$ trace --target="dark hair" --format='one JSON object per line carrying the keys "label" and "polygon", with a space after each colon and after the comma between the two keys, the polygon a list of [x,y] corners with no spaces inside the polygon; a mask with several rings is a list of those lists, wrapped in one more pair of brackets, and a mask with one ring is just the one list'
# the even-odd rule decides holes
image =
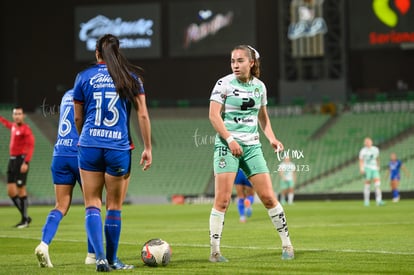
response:
{"label": "dark hair", "polygon": [[19,109],[21,109],[24,113],[24,108],[20,105],[15,105],[12,109],[12,110]]}
{"label": "dark hair", "polygon": [[233,50],[242,50],[246,51],[250,59],[250,60],[254,60],[254,64],[251,69],[250,71],[251,75],[252,75],[258,78],[260,77],[260,59],[259,61],[260,56],[258,52],[252,47],[248,45],[239,45],[235,47],[234,46]]}
{"label": "dark hair", "polygon": [[[143,80],[141,76],[143,69],[129,62],[119,49],[119,39],[115,36],[111,34],[106,34],[97,40],[96,49],[106,64],[109,72],[114,82],[117,92],[121,98],[127,99],[137,108],[135,97]],[[139,78],[141,81],[140,83],[135,77]]]}

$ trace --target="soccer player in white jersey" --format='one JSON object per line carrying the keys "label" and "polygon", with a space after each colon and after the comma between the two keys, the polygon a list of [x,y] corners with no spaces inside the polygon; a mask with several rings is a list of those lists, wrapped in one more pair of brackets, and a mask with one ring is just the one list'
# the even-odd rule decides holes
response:
{"label": "soccer player in white jersey", "polygon": [[385,204],[382,199],[382,192],[380,188],[380,176],[379,171],[380,167],[379,160],[379,151],[378,147],[374,146],[371,138],[367,136],[364,140],[364,147],[360,150],[359,155],[359,163],[360,173],[365,176],[364,189],[363,194],[365,207],[370,205],[370,192],[371,184],[373,181],[375,188],[375,197],[377,206],[381,206]]}
{"label": "soccer player in white jersey", "polygon": [[210,244],[211,248],[209,260],[213,262],[228,262],[226,258],[221,255],[220,244],[224,224],[225,214],[231,201],[232,189],[238,169],[242,168],[268,212],[271,221],[278,232],[282,243],[282,260],[289,260],[294,258],[294,250],[290,238],[286,219],[283,207],[278,201],[274,193],[268,167],[263,155],[262,148],[259,137],[259,125],[268,140],[272,149],[276,151],[283,150],[283,144],[275,137],[266,108],[267,102],[267,94],[265,85],[259,78],[260,72],[259,53],[249,45],[238,45],[231,52],[231,68],[233,73],[219,79],[212,90],[210,99],[209,116],[210,121],[217,133],[215,141],[214,158],[215,190],[214,204],[210,214],[209,226],[210,232]]}
{"label": "soccer player in white jersey", "polygon": [[279,164],[278,168],[279,174],[281,178],[280,185],[280,189],[281,193],[280,196],[280,200],[283,206],[286,202],[290,205],[294,204],[293,203],[294,197],[294,184],[296,180],[296,168],[295,164],[291,161],[289,157],[286,157],[283,161],[283,162]]}

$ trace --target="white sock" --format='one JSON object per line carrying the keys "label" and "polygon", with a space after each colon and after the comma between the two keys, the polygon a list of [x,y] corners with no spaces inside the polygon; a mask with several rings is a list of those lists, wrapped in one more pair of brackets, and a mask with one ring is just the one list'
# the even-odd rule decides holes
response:
{"label": "white sock", "polygon": [[376,202],[379,203],[382,201],[382,192],[380,188],[380,182],[376,182],[375,185],[375,190]]}
{"label": "white sock", "polygon": [[370,184],[364,184],[364,193],[363,191],[364,197],[364,201],[367,205],[369,203],[370,197]]}
{"label": "white sock", "polygon": [[288,193],[288,204],[292,204],[293,202],[294,197],[294,193]]}
{"label": "white sock", "polygon": [[220,250],[220,242],[223,230],[225,213],[212,208],[210,216],[210,240],[211,254],[218,252],[219,254]]}
{"label": "white sock", "polygon": [[268,214],[274,226],[278,232],[282,242],[282,246],[291,246],[291,240],[290,240],[288,228],[286,219],[283,207],[279,202],[276,207],[269,209],[268,210]]}

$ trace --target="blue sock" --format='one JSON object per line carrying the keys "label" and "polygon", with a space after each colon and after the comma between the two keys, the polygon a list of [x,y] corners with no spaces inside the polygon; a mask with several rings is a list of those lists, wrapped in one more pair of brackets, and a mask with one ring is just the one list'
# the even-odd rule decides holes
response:
{"label": "blue sock", "polygon": [[238,205],[237,203],[238,209],[238,211],[240,216],[244,216],[245,214],[244,198],[239,198],[238,201]]}
{"label": "blue sock", "polygon": [[251,205],[254,203],[254,196],[253,195],[249,195],[248,197],[247,195],[247,199],[250,201]]}
{"label": "blue sock", "polygon": [[106,259],[103,244],[102,223],[101,216],[101,212],[99,208],[93,207],[87,207],[85,213],[86,211],[85,218],[85,225],[88,238],[92,245],[96,255],[96,259]]}
{"label": "blue sock", "polygon": [[42,230],[42,241],[48,245],[50,244],[54,237],[57,231],[59,224],[63,217],[63,215],[59,210],[55,209],[54,209],[50,211],[48,216],[47,217],[46,222]]}
{"label": "blue sock", "polygon": [[90,240],[89,241],[89,237],[87,237],[87,252],[93,254],[95,253],[93,246]]}
{"label": "blue sock", "polygon": [[393,189],[395,190],[392,190],[392,197],[395,198],[399,197],[399,191],[397,189]]}
{"label": "blue sock", "polygon": [[114,263],[115,260],[117,260],[117,253],[119,242],[121,230],[121,210],[108,210],[106,214],[105,225],[104,232],[105,230],[106,246],[106,250],[107,258],[109,263]]}

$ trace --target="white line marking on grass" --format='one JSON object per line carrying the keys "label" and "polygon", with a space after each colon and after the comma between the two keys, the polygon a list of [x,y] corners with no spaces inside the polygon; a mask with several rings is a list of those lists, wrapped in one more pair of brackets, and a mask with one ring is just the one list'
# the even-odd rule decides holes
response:
{"label": "white line marking on grass", "polygon": [[[308,248],[301,248],[295,247],[296,251],[323,252],[328,252],[351,253],[364,253],[379,254],[402,255],[414,255],[414,251],[412,252],[391,251],[377,250],[366,250],[344,249],[330,249]],[[281,250],[281,248],[275,247],[270,247],[248,246],[241,246],[221,245],[222,248],[231,249],[239,249],[262,250]],[[185,244],[181,243],[179,244],[173,243],[169,243],[173,247],[180,247],[203,248],[208,248],[211,246],[208,244]],[[52,241],[57,242],[66,242],[81,243],[85,243],[85,240],[65,239],[56,238]],[[21,237],[2,235],[0,235],[0,238],[8,239],[12,238],[15,239],[38,240],[40,238]],[[129,245],[139,245],[139,242],[120,242],[120,244]]]}
{"label": "white line marking on grass", "polygon": [[[348,227],[353,226],[351,227],[360,226],[362,225],[359,223],[319,223],[311,224],[307,223],[306,225],[300,225],[296,224],[290,225],[289,223],[289,228],[304,228],[325,227]],[[371,226],[398,225],[413,225],[414,223],[414,222],[391,222],[371,223],[367,222],[369,223],[364,222],[363,226]]]}

